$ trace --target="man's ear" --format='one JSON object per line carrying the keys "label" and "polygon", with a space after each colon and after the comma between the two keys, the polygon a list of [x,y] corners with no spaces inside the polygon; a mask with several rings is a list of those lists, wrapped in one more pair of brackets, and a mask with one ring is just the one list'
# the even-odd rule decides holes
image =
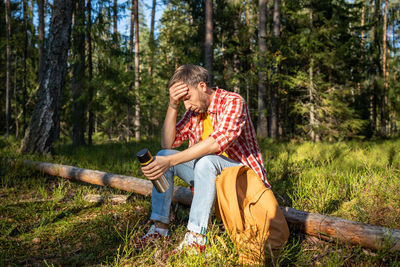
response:
{"label": "man's ear", "polygon": [[202,92],[206,93],[207,89],[207,86],[205,82],[200,82],[198,85]]}

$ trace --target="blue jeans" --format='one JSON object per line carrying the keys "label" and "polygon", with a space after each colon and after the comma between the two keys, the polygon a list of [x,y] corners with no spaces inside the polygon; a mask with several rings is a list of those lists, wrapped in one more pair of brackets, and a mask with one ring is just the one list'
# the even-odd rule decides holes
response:
{"label": "blue jeans", "polygon": [[[170,209],[173,193],[173,179],[175,175],[183,180],[190,185],[194,185],[194,194],[190,210],[189,220],[187,228],[193,232],[201,234],[206,234],[209,218],[214,202],[216,194],[216,185],[215,180],[224,168],[236,166],[240,164],[224,156],[210,155],[171,167],[164,175],[170,185],[169,189],[163,193],[159,193],[153,186],[152,195],[152,212],[150,220],[158,221],[167,224],[169,223],[169,217]],[[166,156],[180,152],[176,150],[165,149],[160,151],[157,155],[162,156]]]}

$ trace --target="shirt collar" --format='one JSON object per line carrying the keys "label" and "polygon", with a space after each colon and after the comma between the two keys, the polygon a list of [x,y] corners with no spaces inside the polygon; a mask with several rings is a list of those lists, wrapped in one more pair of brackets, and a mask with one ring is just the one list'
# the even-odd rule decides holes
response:
{"label": "shirt collar", "polygon": [[221,91],[218,87],[216,87],[212,89],[215,89],[215,93],[212,99],[207,111],[208,111],[209,114],[213,113],[217,113],[217,107],[219,96],[221,92]]}

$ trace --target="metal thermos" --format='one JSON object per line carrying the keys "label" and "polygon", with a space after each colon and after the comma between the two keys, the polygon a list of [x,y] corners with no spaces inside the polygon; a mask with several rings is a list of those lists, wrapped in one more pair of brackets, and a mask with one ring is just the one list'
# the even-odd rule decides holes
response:
{"label": "metal thermos", "polygon": [[[146,147],[137,153],[137,157],[142,167],[146,166],[155,160],[154,159],[154,158]],[[169,188],[169,184],[163,174],[162,176],[155,180],[151,180],[151,181],[156,189],[159,193],[164,193]]]}

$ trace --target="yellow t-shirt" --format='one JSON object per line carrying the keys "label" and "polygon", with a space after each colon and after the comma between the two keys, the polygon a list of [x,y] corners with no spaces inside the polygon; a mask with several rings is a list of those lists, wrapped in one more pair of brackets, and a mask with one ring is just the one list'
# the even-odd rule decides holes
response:
{"label": "yellow t-shirt", "polygon": [[[204,140],[210,136],[211,133],[212,135],[213,129],[212,122],[210,117],[208,113],[203,113],[202,117],[203,121],[203,127],[202,140]],[[224,152],[223,151],[222,155],[228,157],[228,155]]]}

